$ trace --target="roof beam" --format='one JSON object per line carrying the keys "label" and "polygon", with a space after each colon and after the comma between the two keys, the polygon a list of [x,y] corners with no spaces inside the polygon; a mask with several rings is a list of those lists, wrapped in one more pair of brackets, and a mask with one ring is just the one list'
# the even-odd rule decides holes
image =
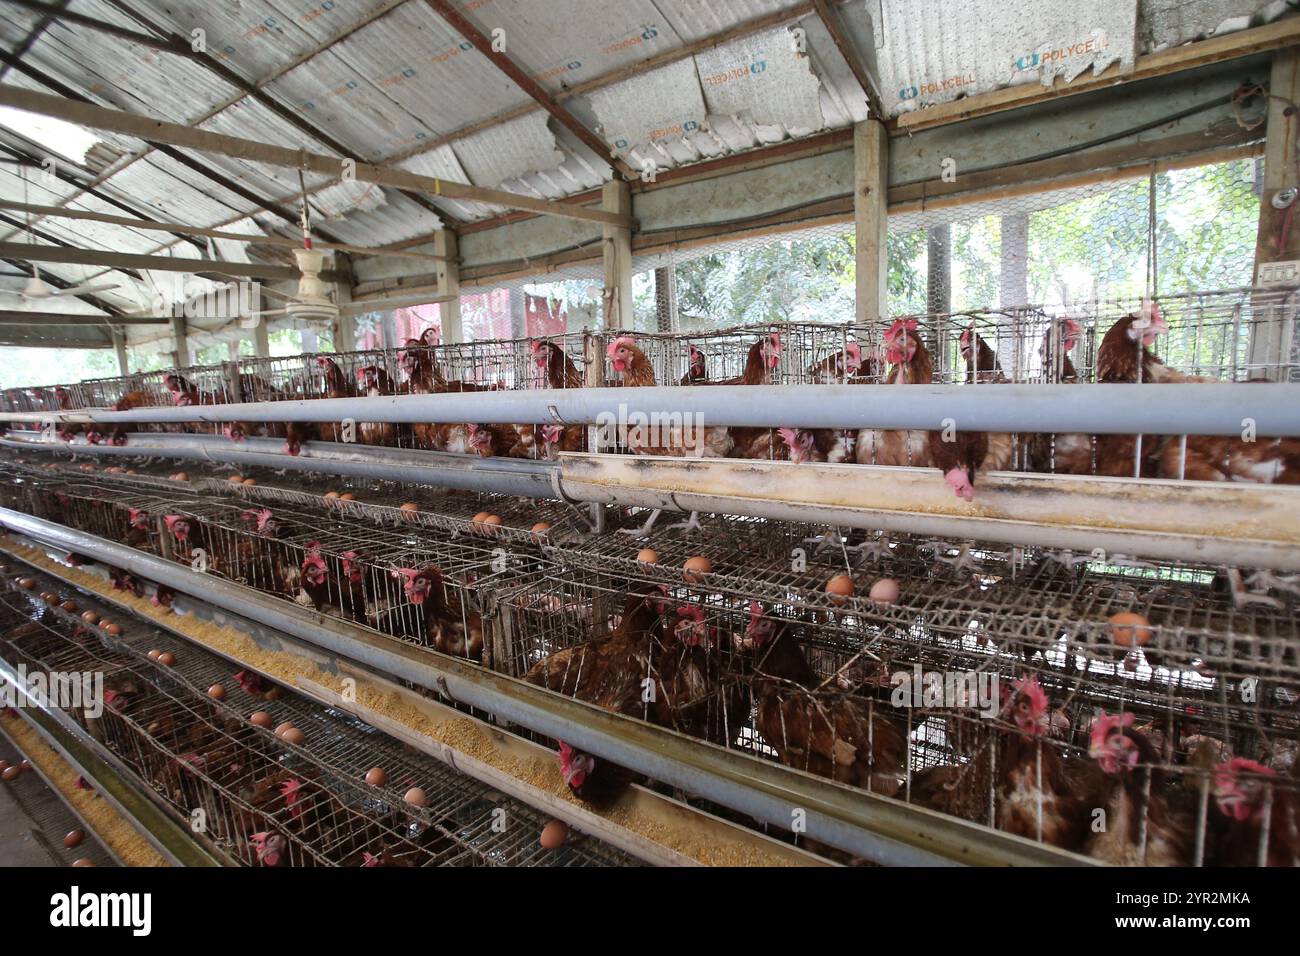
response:
{"label": "roof beam", "polygon": [[22,325],[40,327],[47,326],[84,326],[162,325],[170,322],[170,317],[140,316],[116,316],[34,311],[8,310],[0,310],[0,326],[9,325]]}
{"label": "roof beam", "polygon": [[[58,237],[41,230],[28,226],[20,220],[0,213],[0,221],[13,225],[18,232],[26,232],[31,237],[35,237],[60,248],[75,249],[80,248]],[[127,268],[118,270],[138,281],[143,281],[143,277],[137,271]]]}
{"label": "roof beam", "polygon": [[[347,27],[255,82],[246,81],[210,55],[193,50],[191,44],[182,37],[158,37],[119,26],[89,16],[68,11],[58,13],[57,19],[61,21],[195,61],[235,86],[239,91],[193,121],[198,125],[250,96],[257,98],[288,121],[299,127],[310,126],[298,113],[285,107],[264,92],[271,83],[409,1],[405,0],[388,0]],[[453,226],[460,221],[416,193],[406,193],[413,201],[439,216],[445,225]],[[28,9],[54,13],[50,5],[32,0],[6,0]],[[346,155],[354,155],[354,151],[335,145],[329,137],[313,127],[309,134]],[[118,172],[154,151],[152,146],[129,159],[113,172]],[[125,13],[140,22],[146,19],[120,2],[113,3]]]}
{"label": "roof beam", "polygon": [[[69,168],[75,168],[89,179],[92,175],[67,161],[60,161],[52,166],[48,171],[61,181],[76,187],[77,193],[63,201],[70,201],[80,195],[90,195],[114,207],[130,213],[146,222],[157,222],[145,214],[138,211],[127,203],[93,186],[83,183],[80,179],[65,170]],[[35,169],[43,169],[41,160],[30,152],[11,144],[0,141],[0,150],[14,157],[21,164],[25,164]],[[189,236],[173,233],[177,239],[185,241],[201,250],[206,248],[202,242]]]}
{"label": "roof beam", "polygon": [[[51,23],[56,15],[63,13],[70,0],[58,0],[58,2],[49,6],[42,17],[12,53],[15,58],[20,58],[27,53],[36,41]],[[10,65],[6,63],[0,70],[0,81],[7,75]]]}
{"label": "roof beam", "polygon": [[[106,267],[119,270],[125,267],[194,274],[215,273],[230,276],[278,281],[297,281],[301,276],[300,270],[290,266],[236,263],[214,260],[120,253],[104,250],[0,242],[0,258]],[[320,273],[321,280],[332,281],[334,276],[330,269]]]}
{"label": "roof beam", "polygon": [[[164,38],[170,45],[167,52],[186,57],[237,89],[245,96],[255,99],[292,126],[344,157],[359,159],[359,152],[335,139],[331,134],[305,119],[299,112],[285,105],[266,91],[263,84],[251,82],[205,51],[195,51],[191,43],[173,33]],[[446,214],[421,194],[404,190],[400,191],[410,199],[445,220]],[[134,10],[122,0],[108,0],[113,6],[139,22],[147,23],[147,18]],[[151,26],[158,33],[164,32]]]}
{"label": "roof beam", "polygon": [[[4,85],[0,90],[0,104],[58,118],[92,128],[108,130],[163,145],[216,153],[255,162],[315,172],[330,176],[341,176],[344,162],[338,157],[282,147],[156,120],[136,114],[103,108],[90,103]],[[449,181],[358,161],[355,165],[355,180],[423,192],[432,196],[481,202],[584,221],[630,228],[635,227],[632,217]]]}
{"label": "roof beam", "polygon": [[[42,217],[92,221],[124,226],[134,229],[185,233],[191,235],[244,242],[253,242],[293,248],[302,246],[302,240],[281,236],[226,232],[218,229],[189,226],[177,223],[144,221],[88,211],[16,202],[0,199],[0,208],[38,214]],[[411,258],[429,261],[447,261],[448,257],[431,254],[405,251],[398,249],[359,247],[346,244],[313,241],[315,249],[334,250],[362,256],[377,256]]]}
{"label": "roof beam", "polygon": [[30,336],[0,331],[0,347],[68,349],[82,349],[95,350],[113,348],[112,336],[105,336],[104,341],[71,338],[67,339],[53,338],[37,335]]}
{"label": "roof beam", "polygon": [[471,43],[505,75],[594,153],[626,179],[638,178],[638,174],[625,162],[613,155],[605,142],[557,101],[554,96],[505,53],[494,49],[493,41],[448,0],[425,0],[426,4],[444,21]]}
{"label": "roof beam", "polygon": [[827,30],[834,44],[865,95],[871,116],[878,120],[883,120],[886,116],[878,94],[876,85],[857,50],[853,46],[852,39],[844,28],[837,12],[831,8],[830,0],[812,0],[812,4],[819,18]]}
{"label": "roof beam", "polygon": [[[217,185],[255,205],[259,210],[271,213],[296,227],[300,221],[298,215],[273,201],[265,199],[219,172],[174,148],[166,145],[157,145],[158,151],[193,170]],[[68,101],[85,104],[98,109],[90,99],[55,78],[24,62],[13,58],[7,53],[0,51],[0,60],[11,63],[21,72],[64,97]],[[330,241],[336,241],[334,236],[322,229],[315,229],[316,234]],[[106,175],[97,179],[95,185],[110,177]],[[125,163],[114,172],[119,172],[130,163]],[[47,99],[57,100],[56,96]],[[244,212],[241,218],[249,215]]]}

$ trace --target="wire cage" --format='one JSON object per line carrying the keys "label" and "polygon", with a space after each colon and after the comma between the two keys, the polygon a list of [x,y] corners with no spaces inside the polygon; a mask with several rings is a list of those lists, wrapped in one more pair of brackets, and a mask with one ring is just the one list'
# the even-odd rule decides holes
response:
{"label": "wire cage", "polygon": [[[620,627],[628,595],[649,595],[662,623],[642,633],[647,674],[671,691],[683,658],[693,661],[693,721],[644,702],[637,716],[821,775],[1118,863],[1134,848],[1088,840],[1087,813],[1099,805],[1109,812],[1134,783],[1147,793],[1136,802],[1152,834],[1174,813],[1183,829],[1174,849],[1144,848],[1146,863],[1219,863],[1296,851],[1295,839],[1233,827],[1223,792],[1229,771],[1271,789],[1273,805],[1295,813],[1300,712],[1300,577],[1144,561],[1120,555],[1085,555],[813,528],[757,519],[712,517],[699,537],[659,535],[646,544],[615,534],[548,551],[556,565],[508,596],[508,669],[517,675],[546,671],[548,657],[572,668],[576,651]],[[1133,766],[1115,767],[1101,737],[1123,721],[1142,742]],[[1012,706],[1038,694],[1038,728],[1029,734],[1014,720]],[[1095,802],[1065,811],[1066,777]],[[682,629],[704,639],[688,648],[680,641]]]}
{"label": "wire cage", "polygon": [[[536,837],[546,819],[535,810],[389,738],[359,720],[321,705],[248,671],[237,672],[225,659],[151,628],[139,627],[123,638],[97,637],[60,609],[42,609],[8,590],[0,603],[7,624],[27,624],[0,645],[11,662],[23,662],[30,672],[103,675],[106,703],[103,708],[70,708],[65,711],[101,743],[115,753],[200,841],[231,863],[246,866],[346,866],[627,865],[633,861],[615,849],[577,836],[557,852],[539,850]],[[252,710],[263,710],[302,731],[304,740],[297,745],[246,719]],[[174,653],[175,661],[167,668],[148,661],[145,646]],[[362,782],[369,768],[382,767],[387,779],[376,787]],[[424,792],[426,804],[419,808],[402,798],[415,785]],[[219,700],[207,691],[215,684],[227,689]]]}
{"label": "wire cage", "polygon": [[[497,622],[494,595],[546,563],[538,548],[545,535],[513,528],[503,535],[500,515],[484,512],[480,518],[421,517],[396,507],[366,505],[344,499],[307,499],[298,493],[265,491],[256,499],[224,482],[166,492],[126,488],[105,477],[94,481],[49,481],[27,486],[28,512],[88,533],[155,552],[178,563],[366,627],[401,640],[491,665]],[[499,500],[507,514],[525,507]]]}

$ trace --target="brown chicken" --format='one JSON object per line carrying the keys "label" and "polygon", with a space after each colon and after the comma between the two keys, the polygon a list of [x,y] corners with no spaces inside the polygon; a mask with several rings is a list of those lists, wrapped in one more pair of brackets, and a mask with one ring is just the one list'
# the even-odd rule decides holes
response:
{"label": "brown chicken", "polygon": [[[798,463],[809,462],[840,463],[853,460],[854,432],[847,430],[823,429],[774,429],[732,428],[732,435],[736,445],[733,457],[756,459],[787,460]],[[806,370],[805,379],[812,384],[870,383],[879,379],[882,369],[879,357],[873,354],[864,359],[860,344],[849,341],[844,348],[814,363]]]}
{"label": "brown chicken", "polygon": [[[355,397],[356,390],[334,360],[326,356],[317,356],[315,361],[323,376],[326,398],[344,398]],[[343,438],[343,427],[341,423],[321,422],[316,425],[321,441],[332,442],[341,442]]]}
{"label": "brown chicken", "polygon": [[[858,464],[927,467],[932,465],[927,432],[918,430],[895,430],[863,429],[858,433],[855,445],[855,458]],[[933,364],[931,356],[916,333],[917,320],[900,320],[894,322],[883,338],[886,359],[892,366],[883,384],[931,384],[933,380]]]}
{"label": "brown chicken", "polygon": [[[929,432],[929,453],[934,464],[943,472],[945,480],[959,498],[969,501],[973,500],[975,475],[978,470],[1005,470],[1011,466],[1014,456],[1014,442],[1012,434],[1002,433],[936,430]],[[972,327],[964,331],[960,341],[962,354],[967,366],[967,383],[1002,384],[1007,381],[996,355]]]}
{"label": "brown chicken", "polygon": [[[605,636],[558,651],[533,665],[523,677],[526,682],[581,700],[612,712],[650,720],[655,714],[646,698],[644,681],[656,678],[654,663],[656,648],[664,640],[663,618],[667,605],[662,591],[655,587],[643,593],[627,595],[617,626]],[[598,806],[606,806],[619,799],[636,774],[605,759],[574,749],[560,740],[560,766],[565,783],[578,798]]]}
{"label": "brown chicken", "polygon": [[483,623],[479,615],[464,605],[455,589],[447,587],[442,572],[437,566],[429,565],[421,569],[396,568],[392,572],[393,578],[402,578],[404,595],[408,601],[419,609],[421,620],[421,632],[431,646],[441,653],[478,662],[482,660],[484,637]]}
{"label": "brown chicken", "polygon": [[[1066,474],[1086,475],[1093,473],[1093,438],[1087,434],[1067,433],[1063,434],[1035,434],[1030,438],[1028,451],[1029,465],[1033,471]],[[1072,318],[1063,317],[1054,321],[1045,333],[1039,351],[1045,375],[1050,381],[1065,384],[1079,384],[1079,376],[1070,356],[1082,334],[1082,326]]]}
{"label": "brown chicken", "polygon": [[1145,736],[1134,728],[1135,714],[1127,712],[1119,715],[1101,715],[1094,720],[1090,740],[1089,754],[1109,779],[1096,806],[1104,809],[1104,828],[1090,835],[1084,851],[1112,865],[1133,866],[1185,866],[1192,862],[1196,816],[1187,803],[1191,797],[1184,790],[1170,790],[1165,773],[1159,767],[1162,759]]}
{"label": "brown chicken", "polygon": [[[374,365],[358,368],[356,372],[358,395],[373,398],[396,395],[396,389],[387,371]],[[356,442],[368,445],[396,445],[399,434],[399,425],[389,422],[358,422],[356,426]]]}
{"label": "brown chicken", "polygon": [[[707,457],[726,457],[735,445],[728,428],[677,424],[656,425],[652,422],[645,425],[631,423],[618,426],[618,438],[633,452],[639,454],[679,457],[695,455]],[[632,336],[619,336],[607,347],[607,355],[615,372],[625,386],[646,387],[656,385],[653,369],[647,357],[637,346]],[[762,375],[764,339],[751,348],[750,357],[758,356],[759,370],[757,374]]]}
{"label": "brown chicken", "polygon": [[750,711],[747,693],[739,681],[723,685],[721,659],[725,648],[723,636],[707,625],[704,609],[695,603],[678,606],[663,633],[663,643],[655,648],[654,669],[658,676],[652,709],[652,719],[658,724],[724,746],[732,743],[739,728],[747,721]]}
{"label": "brown chicken", "polygon": [[768,617],[756,602],[750,604],[750,622],[738,649],[748,652],[754,664],[751,685],[756,707],[758,731],[786,765],[888,796],[894,796],[904,783],[908,744],[902,734],[877,701],[847,693],[837,687],[821,687],[794,635],[791,623]]}
{"label": "brown chicken", "polygon": [[699,384],[705,384],[707,380],[707,367],[705,354],[692,344],[690,347],[687,373],[679,380],[679,385],[685,386]]}
{"label": "brown chicken", "polygon": [[[1235,757],[1215,767],[1214,792],[1217,806],[1224,819],[1212,863],[1229,866],[1300,866],[1300,796],[1297,791],[1300,786],[1294,765],[1289,778],[1253,760]],[[1267,841],[1263,836],[1267,816]]]}

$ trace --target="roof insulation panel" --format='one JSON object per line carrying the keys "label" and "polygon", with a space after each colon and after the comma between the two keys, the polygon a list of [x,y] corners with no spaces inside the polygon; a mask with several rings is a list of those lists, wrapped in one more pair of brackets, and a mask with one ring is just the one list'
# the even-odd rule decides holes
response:
{"label": "roof insulation panel", "polygon": [[[1050,84],[1058,76],[1068,80],[1090,70],[1099,71],[1117,62],[1130,69],[1136,57],[1137,0],[1105,0],[1085,5],[1072,0],[1036,0],[1032,18],[998,0],[970,0],[962,5],[919,6],[910,0],[878,0],[881,17],[874,25],[877,63],[885,109],[893,114],[1013,85],[1032,83]],[[847,18],[866,17],[866,4],[852,4],[842,11]]]}

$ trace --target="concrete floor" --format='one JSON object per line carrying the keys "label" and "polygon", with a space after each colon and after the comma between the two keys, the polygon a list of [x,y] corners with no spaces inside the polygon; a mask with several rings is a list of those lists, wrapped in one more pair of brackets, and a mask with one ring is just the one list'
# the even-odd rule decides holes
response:
{"label": "concrete floor", "polygon": [[[62,861],[52,856],[47,849],[49,837],[40,838],[41,828],[27,813],[14,797],[10,783],[0,782],[0,867],[41,867],[62,865]],[[51,801],[59,799],[46,788],[46,794]]]}
{"label": "concrete floor", "polygon": [[[62,839],[70,830],[87,828],[35,770],[28,770],[13,781],[0,781],[0,867],[37,867],[66,866],[79,857],[88,857],[98,866],[112,866],[114,862],[95,836],[88,832],[85,841],[74,849],[64,849]],[[14,764],[22,761],[22,756],[6,738],[0,735],[0,758]]]}

